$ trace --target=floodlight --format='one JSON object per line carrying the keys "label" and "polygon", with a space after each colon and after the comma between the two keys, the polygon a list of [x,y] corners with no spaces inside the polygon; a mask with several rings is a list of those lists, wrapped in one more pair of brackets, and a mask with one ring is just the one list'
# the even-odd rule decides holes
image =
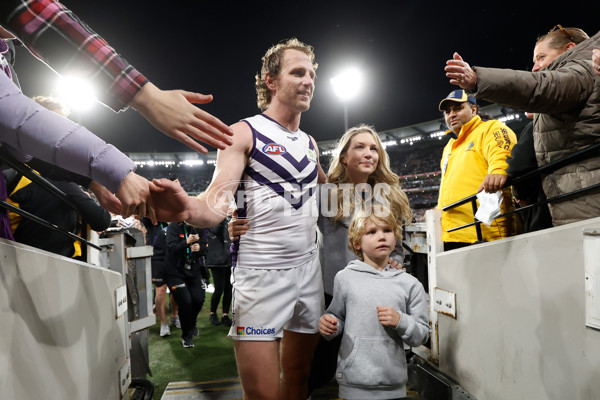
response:
{"label": "floodlight", "polygon": [[358,95],[362,87],[363,81],[362,73],[356,68],[349,68],[331,79],[330,82],[336,95],[344,102],[350,100]]}
{"label": "floodlight", "polygon": [[81,77],[63,77],[58,82],[57,87],[58,97],[60,98],[72,109],[83,111],[92,107],[96,101],[95,92],[91,84]]}

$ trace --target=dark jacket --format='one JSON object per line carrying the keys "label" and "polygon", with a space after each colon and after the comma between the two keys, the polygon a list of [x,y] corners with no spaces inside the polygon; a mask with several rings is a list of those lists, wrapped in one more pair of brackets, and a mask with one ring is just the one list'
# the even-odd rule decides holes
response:
{"label": "dark jacket", "polygon": [[152,246],[153,250],[152,261],[163,261],[166,257],[166,232],[168,224],[165,222],[158,222],[156,226],[152,224],[151,220],[145,216],[141,221],[146,229],[146,245]]}
{"label": "dark jacket", "polygon": [[[507,158],[508,167],[506,171],[509,178],[515,178],[524,175],[524,174],[537,168],[537,164],[534,146],[533,133],[533,122],[530,122],[521,132],[516,143],[511,152],[511,157]],[[552,227],[552,221],[547,203],[518,213],[523,224],[523,233],[525,233]],[[543,190],[540,176],[536,176],[512,186],[513,195],[516,199],[525,200],[530,204],[547,200]]]}
{"label": "dark jacket", "polygon": [[[9,200],[20,208],[48,221],[65,230],[76,233],[77,221],[77,212],[59,199],[38,185],[30,182],[27,178],[22,178],[22,184],[9,196]],[[54,231],[26,218],[21,218],[11,212],[11,224],[13,228],[13,234],[16,241],[22,243],[69,257],[73,256],[74,252],[73,240],[64,235]],[[110,213],[102,208],[75,183],[49,181],[63,191],[77,208],[83,221],[96,231],[102,231],[110,226]]]}
{"label": "dark jacket", "polygon": [[228,267],[232,265],[232,262],[230,249],[231,243],[228,231],[228,219],[224,219],[221,223],[213,227],[207,229],[208,241],[206,252],[206,263],[208,267]]}
{"label": "dark jacket", "polygon": [[[199,230],[181,222],[171,222],[167,229],[166,240],[167,277],[174,277],[183,279],[206,278],[206,274],[203,261],[204,251],[206,244],[206,237],[204,228]],[[192,252],[187,242],[188,235],[197,233],[201,236],[199,242],[201,250],[198,252]]]}

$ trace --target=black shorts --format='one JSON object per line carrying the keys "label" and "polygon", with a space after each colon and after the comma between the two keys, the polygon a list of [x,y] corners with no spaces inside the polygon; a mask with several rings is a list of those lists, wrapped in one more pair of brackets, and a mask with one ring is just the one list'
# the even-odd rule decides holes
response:
{"label": "black shorts", "polygon": [[159,260],[151,260],[152,276],[152,282],[157,288],[165,284],[166,284],[167,267],[167,262],[164,258]]}

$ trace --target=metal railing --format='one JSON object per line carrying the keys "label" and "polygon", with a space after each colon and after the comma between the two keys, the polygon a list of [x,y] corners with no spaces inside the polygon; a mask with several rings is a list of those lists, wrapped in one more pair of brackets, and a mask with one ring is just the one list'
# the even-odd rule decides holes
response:
{"label": "metal railing", "polygon": [[[19,161],[7,152],[5,148],[0,147],[0,161],[4,164],[10,167],[30,180],[34,183],[39,185],[66,204],[76,212],[79,220],[80,215],[79,210],[67,196],[65,193],[50,182],[35,172],[27,165]],[[72,240],[76,240],[86,245],[101,251],[99,246],[76,234],[63,229],[50,222],[31,213],[14,206],[5,201],[0,201],[0,206],[20,216],[31,220],[47,228],[66,236]],[[85,226],[85,221],[82,221],[82,226]]]}
{"label": "metal railing", "polygon": [[[508,179],[503,188],[509,187],[545,173],[549,173],[568,165],[576,161],[584,159],[588,157],[594,152],[600,149],[600,143],[597,143],[563,158],[532,170],[520,176]],[[600,188],[600,182],[593,185],[570,192],[559,195],[503,213],[493,219],[500,218],[554,202],[578,195],[595,189]],[[477,213],[476,193],[456,202],[442,208],[442,211],[446,211],[470,202],[473,210],[473,216]],[[483,239],[480,225],[482,222],[474,218],[474,222],[449,229],[446,232],[451,232],[473,226],[476,227],[478,243],[483,242]]]}

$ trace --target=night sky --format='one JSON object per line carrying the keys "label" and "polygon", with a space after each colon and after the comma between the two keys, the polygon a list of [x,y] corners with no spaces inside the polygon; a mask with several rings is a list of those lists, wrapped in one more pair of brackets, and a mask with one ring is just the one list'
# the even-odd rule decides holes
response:
{"label": "night sky", "polygon": [[[318,64],[316,89],[311,109],[303,114],[301,128],[318,141],[336,139],[343,133],[343,106],[333,93],[329,80],[344,66],[356,65],[364,71],[366,83],[361,96],[348,104],[350,126],[363,122],[372,124],[379,132],[440,118],[437,104],[452,88],[443,72],[444,63],[456,50],[472,65],[530,70],[535,39],[557,24],[581,27],[591,36],[600,29],[598,13],[592,6],[574,7],[565,4],[553,11],[545,2],[519,3],[480,1],[476,2],[386,1],[289,1],[285,2],[183,1],[144,1],[122,0],[84,1],[64,0],[65,4],[102,36],[126,59],[161,89],[184,89],[214,95],[213,103],[201,107],[229,124],[258,112],[253,77],[261,67],[260,60],[267,48],[283,39],[294,37],[314,46]],[[85,113],[73,113],[73,118],[125,152],[165,152],[188,151],[186,147],[160,133],[133,110],[117,114],[98,104]],[[25,95],[54,94],[56,75],[21,48],[17,54],[16,67]]]}

